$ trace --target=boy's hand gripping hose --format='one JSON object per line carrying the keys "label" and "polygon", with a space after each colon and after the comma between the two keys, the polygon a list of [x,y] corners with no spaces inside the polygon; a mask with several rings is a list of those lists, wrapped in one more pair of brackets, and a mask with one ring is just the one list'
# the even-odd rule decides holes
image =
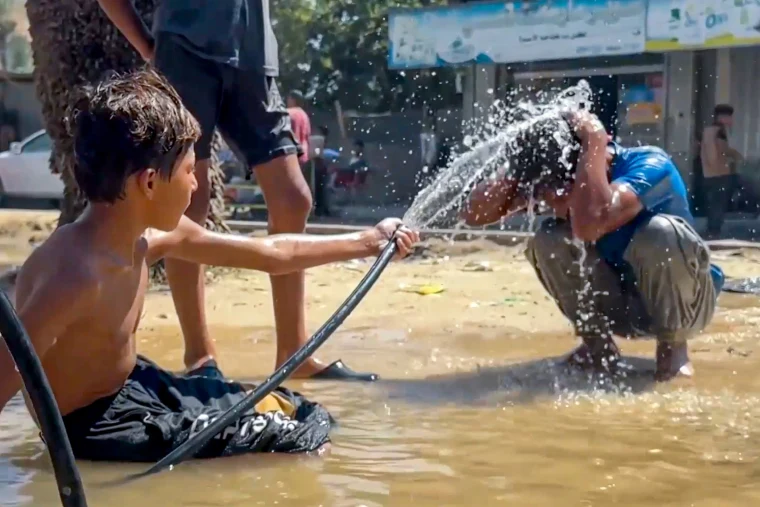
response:
{"label": "boy's hand gripping hose", "polygon": [[128,482],[160,472],[194,456],[202,447],[227,427],[234,423],[247,411],[253,407],[280,385],[333,334],[364,298],[397,252],[397,244],[393,236],[356,288],[323,326],[309,339],[307,343],[269,377],[242,400],[203,429],[145,471],[128,477],[119,483]]}
{"label": "boy's hand gripping hose", "polygon": [[0,334],[4,339],[5,343],[15,362],[37,417],[52,463],[62,505],[66,507],[87,507],[84,490],[75,461],[72,449],[66,433],[62,417],[38,356],[7,295],[0,289]]}

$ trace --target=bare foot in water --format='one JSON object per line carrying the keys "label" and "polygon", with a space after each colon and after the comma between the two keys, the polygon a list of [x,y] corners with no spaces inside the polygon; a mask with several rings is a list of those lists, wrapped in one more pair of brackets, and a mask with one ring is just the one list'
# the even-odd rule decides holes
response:
{"label": "bare foot in water", "polygon": [[611,372],[615,370],[620,360],[620,353],[618,348],[612,339],[605,339],[594,344],[593,348],[588,344],[584,342],[569,355],[566,360],[569,366],[586,371],[604,371]]}
{"label": "bare foot in water", "polygon": [[687,343],[675,344],[658,343],[656,354],[656,366],[655,379],[660,382],[670,380],[676,377],[682,377],[691,378],[694,374],[694,368],[688,356]]}

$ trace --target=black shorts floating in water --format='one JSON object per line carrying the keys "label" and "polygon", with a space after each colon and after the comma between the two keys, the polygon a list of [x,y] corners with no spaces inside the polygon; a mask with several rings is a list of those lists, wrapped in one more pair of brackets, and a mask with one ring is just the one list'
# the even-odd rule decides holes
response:
{"label": "black shorts floating in water", "polygon": [[[132,462],[155,462],[186,441],[220,415],[243,399],[253,386],[211,377],[176,375],[163,370],[145,358],[138,356],[136,366],[120,391],[64,416],[64,422],[76,458],[90,460]],[[280,387],[243,416],[240,420],[223,431],[201,449],[194,458],[211,458],[259,452],[301,453],[315,451],[328,442],[332,419],[322,406],[308,401],[299,394]]]}

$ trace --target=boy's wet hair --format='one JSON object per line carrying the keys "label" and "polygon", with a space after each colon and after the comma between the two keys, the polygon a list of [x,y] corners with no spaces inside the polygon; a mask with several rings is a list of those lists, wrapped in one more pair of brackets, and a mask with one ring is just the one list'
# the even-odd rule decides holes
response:
{"label": "boy's wet hair", "polygon": [[543,114],[539,117],[525,122],[525,124],[507,144],[507,150],[510,175],[518,181],[518,187],[525,197],[536,196],[541,190],[563,188],[574,180],[581,145],[571,126],[562,116],[560,112]]}
{"label": "boy's wet hair", "polygon": [[128,74],[113,74],[97,84],[83,88],[80,95],[74,102],[68,117],[70,133],[73,137],[75,161],[74,176],[81,191],[89,201],[112,203],[124,197],[125,187],[129,177],[149,168],[156,169],[161,177],[169,180],[178,161],[200,136],[199,124],[182,104],[180,97],[171,85],[154,70],[144,69]]}

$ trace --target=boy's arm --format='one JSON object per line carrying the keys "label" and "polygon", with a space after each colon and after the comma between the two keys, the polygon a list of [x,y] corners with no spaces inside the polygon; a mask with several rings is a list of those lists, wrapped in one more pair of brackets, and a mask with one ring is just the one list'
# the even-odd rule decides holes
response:
{"label": "boy's arm", "polygon": [[[273,274],[286,274],[330,263],[377,255],[401,225],[400,219],[386,219],[372,229],[356,233],[335,235],[280,234],[260,238],[210,232],[183,216],[179,226],[169,233],[156,233],[148,236],[148,261],[153,263],[164,256],[202,264],[258,270]],[[396,239],[402,256],[407,255],[418,238],[417,234],[402,226]]]}
{"label": "boy's arm", "polygon": [[570,198],[570,212],[573,235],[584,241],[595,241],[606,234],[619,228],[634,218],[642,210],[642,205],[637,195],[626,186],[609,182],[607,156],[608,135],[597,118],[587,112],[581,112],[571,120],[581,141],[581,149],[575,181]]}
{"label": "boy's arm", "polygon": [[576,205],[570,207],[571,225],[574,236],[583,241],[588,242],[596,241],[603,236],[617,230],[635,218],[642,211],[643,206],[639,197],[631,187],[624,183],[613,183],[608,185],[611,195],[610,200],[593,215],[587,211],[587,207]]}
{"label": "boy's arm", "polygon": [[[50,348],[70,324],[82,316],[82,312],[91,307],[97,295],[97,287],[80,281],[59,279],[48,287],[34,290],[16,311],[41,362]],[[4,341],[0,340],[0,407],[1,412],[9,400],[22,388],[22,381],[12,357]],[[75,278],[70,275],[62,275],[66,278]]]}
{"label": "boy's arm", "polygon": [[154,41],[151,32],[140,17],[131,0],[98,0],[98,2],[107,16],[141,56],[145,61],[152,61],[154,50]]}
{"label": "boy's arm", "polygon": [[504,171],[500,169],[495,178],[481,182],[470,194],[467,202],[460,213],[460,217],[468,226],[479,226],[488,225],[496,222],[502,218],[525,208],[527,204],[525,200],[518,197],[516,192],[517,188],[517,181],[506,178]]}

